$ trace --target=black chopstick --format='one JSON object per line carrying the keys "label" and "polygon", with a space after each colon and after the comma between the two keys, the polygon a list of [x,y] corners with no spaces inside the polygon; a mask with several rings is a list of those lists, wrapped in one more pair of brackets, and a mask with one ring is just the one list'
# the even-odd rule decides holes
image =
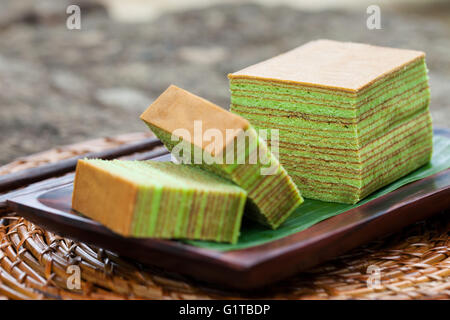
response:
{"label": "black chopstick", "polygon": [[146,139],[144,139],[138,142],[119,146],[119,147],[98,152],[94,152],[81,155],[67,159],[33,168],[27,169],[18,172],[0,176],[0,192],[4,192],[13,189],[55,176],[63,174],[74,170],[79,159],[88,158],[111,159],[134,153],[139,152],[153,148],[162,144],[160,140],[154,137]]}
{"label": "black chopstick", "polygon": [[[8,211],[7,200],[15,197],[24,195],[40,191],[52,189],[67,184],[72,183],[74,178],[74,173],[70,173],[62,176],[50,178],[30,184],[27,186],[18,190],[14,190],[10,192],[0,195],[0,217],[2,212]],[[123,159],[132,160],[146,160],[151,159],[159,161],[170,161],[170,154],[166,148],[161,147],[156,150],[147,151],[147,152],[136,153],[126,157]]]}

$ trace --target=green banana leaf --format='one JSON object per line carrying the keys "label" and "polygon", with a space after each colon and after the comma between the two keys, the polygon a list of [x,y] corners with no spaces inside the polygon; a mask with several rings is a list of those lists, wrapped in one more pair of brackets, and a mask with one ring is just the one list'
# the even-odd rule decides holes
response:
{"label": "green banana leaf", "polygon": [[364,204],[370,201],[386,194],[414,181],[419,180],[444,170],[450,167],[450,139],[444,136],[435,134],[433,141],[433,155],[430,163],[418,169],[406,176],[375,192],[356,204],[352,205],[326,202],[316,200],[306,199],[304,203],[276,230],[270,230],[262,226],[247,221],[242,225],[239,241],[235,244],[220,243],[205,241],[184,241],[194,246],[222,251],[234,250],[246,248],[263,244],[278,239],[282,238],[303,230],[319,222]]}

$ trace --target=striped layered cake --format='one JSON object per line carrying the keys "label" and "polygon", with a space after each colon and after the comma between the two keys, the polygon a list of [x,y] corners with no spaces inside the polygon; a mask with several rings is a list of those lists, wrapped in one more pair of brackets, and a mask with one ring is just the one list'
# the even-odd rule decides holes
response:
{"label": "striped layered cake", "polygon": [[210,102],[184,90],[172,85],[154,101],[140,117],[163,142],[176,158],[184,163],[197,166],[232,181],[247,192],[248,200],[245,214],[257,221],[272,228],[277,228],[303,201],[298,189],[278,160],[271,152],[267,146],[247,120],[231,113]]}
{"label": "striped layered cake", "polygon": [[235,243],[238,239],[246,198],[246,192],[231,182],[220,177],[195,167],[167,162],[145,161],[130,161],[114,160],[110,161],[93,159],[94,160],[79,160],[77,164],[72,202],[72,207],[81,213],[101,223],[110,229],[124,236],[181,239],[196,239]]}
{"label": "striped layered cake", "polygon": [[293,50],[229,75],[231,94],[231,111],[248,119],[255,128],[279,128],[279,159],[301,191],[304,197],[327,201],[353,204],[380,188],[420,167],[430,160],[432,152],[432,128],[429,107],[430,97],[424,52],[326,40],[318,40],[306,44]]}

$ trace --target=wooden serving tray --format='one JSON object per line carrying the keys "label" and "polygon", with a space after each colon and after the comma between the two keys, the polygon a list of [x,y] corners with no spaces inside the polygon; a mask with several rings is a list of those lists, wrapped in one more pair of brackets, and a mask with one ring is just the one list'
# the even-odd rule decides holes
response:
{"label": "wooden serving tray", "polygon": [[450,168],[432,176],[409,184],[358,207],[323,221],[305,230],[265,244],[245,249],[223,252],[200,248],[177,241],[146,239],[124,238],[114,233],[97,222],[81,216],[72,211],[71,204],[72,184],[62,186],[17,197],[8,201],[9,206],[30,221],[62,236],[89,243],[102,248],[108,249],[146,264],[153,265],[190,276],[196,279],[238,289],[252,289],[270,284],[337,256],[346,251],[378,237],[398,230],[407,225],[426,218],[450,207]]}

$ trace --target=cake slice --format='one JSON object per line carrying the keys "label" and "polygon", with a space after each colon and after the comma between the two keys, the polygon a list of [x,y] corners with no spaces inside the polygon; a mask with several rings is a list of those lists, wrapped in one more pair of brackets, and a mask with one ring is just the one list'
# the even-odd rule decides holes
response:
{"label": "cake slice", "polygon": [[110,229],[124,236],[181,239],[195,239],[237,243],[247,193],[243,189],[220,177],[195,167],[168,162],[144,161],[96,160],[79,160],[76,169],[72,205],[73,209],[101,223]]}
{"label": "cake slice", "polygon": [[140,117],[163,142],[173,155],[185,163],[189,163],[210,171],[232,181],[237,185],[246,190],[248,198],[248,206],[247,215],[272,228],[277,228],[303,201],[299,191],[285,170],[268,148],[265,141],[259,137],[255,130],[248,121],[221,108],[214,104],[173,85],[172,84]]}
{"label": "cake slice", "polygon": [[380,47],[364,44],[323,40],[314,41],[275,57],[229,75],[231,94],[231,111],[246,118],[257,129],[279,128],[280,132],[279,143],[279,160],[297,185],[304,197],[334,202],[355,203],[374,191],[411,172],[429,161],[432,153],[432,128],[429,107],[430,94],[424,53],[419,51]]}

